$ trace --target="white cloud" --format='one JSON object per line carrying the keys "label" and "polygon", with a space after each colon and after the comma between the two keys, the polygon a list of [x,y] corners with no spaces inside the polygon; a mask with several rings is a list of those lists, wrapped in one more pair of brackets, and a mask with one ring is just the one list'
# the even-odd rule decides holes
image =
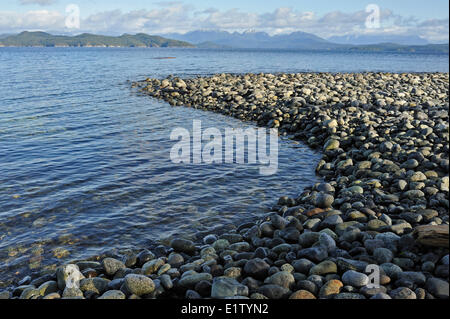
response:
{"label": "white cloud", "polygon": [[[82,19],[80,32],[89,32],[107,34],[115,34],[145,32],[151,34],[160,34],[176,32],[182,33],[200,29],[235,31],[255,30],[276,34],[300,31],[309,32],[325,38],[332,36],[376,34],[387,34],[418,35],[424,37],[430,41],[443,42],[448,42],[448,19],[433,19],[425,21],[421,21],[414,17],[404,17],[386,9],[381,9],[381,29],[367,29],[364,24],[368,15],[364,10],[352,12],[333,11],[321,16],[313,12],[308,12],[282,7],[270,12],[259,14],[233,9],[224,11],[214,8],[210,8],[199,11],[195,7],[176,1],[168,2],[157,2],[157,8],[149,10],[137,10],[126,12],[115,10],[99,12]],[[67,31],[64,26],[64,14],[56,11],[41,10],[23,13],[5,12],[0,12],[0,33],[39,29],[45,31]],[[49,2],[53,0],[35,0],[34,2]]]}
{"label": "white cloud", "polygon": [[19,0],[20,4],[25,5],[33,4],[37,4],[42,6],[49,5],[56,3],[56,0]]}
{"label": "white cloud", "polygon": [[10,12],[0,11],[0,33],[5,33],[22,31],[26,30],[30,31],[35,30],[63,30],[65,18],[64,15],[56,11],[42,10],[37,10],[33,11],[29,11],[25,13]]}

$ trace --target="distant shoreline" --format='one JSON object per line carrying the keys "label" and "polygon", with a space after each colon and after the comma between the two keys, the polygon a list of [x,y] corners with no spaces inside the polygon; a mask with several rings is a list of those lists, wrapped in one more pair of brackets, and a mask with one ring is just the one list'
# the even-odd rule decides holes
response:
{"label": "distant shoreline", "polygon": [[135,35],[125,34],[118,36],[107,36],[85,33],[74,36],[53,35],[45,32],[31,32],[25,31],[18,34],[0,37],[0,47],[59,47],[66,48],[70,47],[105,48],[187,48],[208,49],[231,50],[284,50],[312,52],[364,52],[397,53],[430,53],[449,54],[449,44],[439,44],[405,45],[393,43],[384,43],[363,45],[341,44],[330,42],[316,37],[313,42],[305,33],[302,37],[295,38],[282,42],[275,42],[274,38],[268,41],[256,42],[249,42],[242,40],[231,45],[225,45],[220,42],[208,41],[199,43],[191,40],[185,41],[140,33]]}
{"label": "distant shoreline", "polygon": [[194,47],[190,47],[170,46],[166,47],[136,46],[89,46],[91,45],[83,46],[44,46],[32,45],[28,46],[24,45],[23,46],[11,45],[0,45],[0,48],[62,48],[60,49],[69,48],[85,48],[90,49],[94,48],[111,49],[189,49],[204,50],[227,51],[249,51],[253,50],[258,51],[269,51],[304,52],[311,52],[350,53],[370,53],[377,54],[375,53],[385,54],[389,53],[394,54],[422,54],[449,55],[449,51],[425,50],[420,51],[412,50],[386,50],[382,49],[378,50],[354,49],[355,50],[333,49],[300,49],[278,48],[216,48]]}

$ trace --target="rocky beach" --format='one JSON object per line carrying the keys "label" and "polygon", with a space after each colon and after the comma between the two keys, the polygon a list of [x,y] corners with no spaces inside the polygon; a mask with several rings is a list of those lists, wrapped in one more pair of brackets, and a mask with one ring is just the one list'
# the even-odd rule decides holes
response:
{"label": "rocky beach", "polygon": [[[174,106],[197,108],[256,123],[262,127],[277,128],[280,134],[301,141],[323,153],[315,171],[324,181],[312,186],[294,198],[280,195],[278,202],[266,216],[222,233],[210,234],[197,241],[174,237],[169,246],[144,247],[136,253],[95,257],[62,265],[54,272],[38,277],[24,277],[15,287],[0,292],[0,298],[41,299],[75,298],[80,299],[199,298],[303,299],[449,299],[449,124],[449,73],[285,73],[279,74],[219,74],[206,77],[151,79],[135,82],[132,86],[149,97],[163,100]],[[375,286],[369,268],[380,272]],[[297,183],[294,179],[285,183]]]}

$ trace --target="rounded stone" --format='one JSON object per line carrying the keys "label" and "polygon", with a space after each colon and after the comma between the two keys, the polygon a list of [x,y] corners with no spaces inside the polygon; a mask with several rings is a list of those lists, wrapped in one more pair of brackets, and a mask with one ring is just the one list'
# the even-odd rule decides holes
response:
{"label": "rounded stone", "polygon": [[290,295],[289,299],[316,299],[316,298],[311,292],[304,290],[299,290]]}
{"label": "rounded stone", "polygon": [[337,266],[334,262],[327,260],[316,265],[311,268],[309,274],[312,275],[322,275],[333,274],[337,273]]}
{"label": "rounded stone", "polygon": [[81,280],[80,283],[80,290],[84,293],[94,293],[100,295],[106,290],[109,282],[110,281],[103,278],[95,277],[93,278],[86,278]]}
{"label": "rounded stone", "polygon": [[432,294],[434,297],[442,299],[449,299],[449,283],[443,280],[436,278],[429,278],[426,283],[425,288],[428,292]]}
{"label": "rounded stone", "polygon": [[378,264],[390,263],[393,260],[394,256],[393,252],[386,248],[379,247],[381,248],[376,248],[373,253],[373,255]]}
{"label": "rounded stone", "polygon": [[248,275],[256,279],[263,279],[267,277],[270,266],[263,260],[259,258],[255,258],[248,261],[246,263],[244,267],[244,272]]}
{"label": "rounded stone", "polygon": [[327,297],[331,297],[340,293],[340,291],[344,285],[341,281],[334,279],[333,279],[324,284],[321,288],[319,293],[320,297],[327,298]]}
{"label": "rounded stone", "polygon": [[224,277],[218,277],[214,279],[211,289],[211,298],[222,298],[238,296],[248,296],[248,287],[239,283],[238,281],[232,278]]}
{"label": "rounded stone", "polygon": [[195,252],[196,248],[193,242],[189,240],[177,238],[176,238],[171,241],[170,245],[174,250],[179,252],[183,252],[189,255],[193,254]]}
{"label": "rounded stone", "polygon": [[113,276],[118,270],[126,268],[125,264],[123,262],[113,258],[111,258],[107,257],[109,258],[104,258],[102,262],[102,265],[105,271],[105,273],[109,276]]}
{"label": "rounded stone", "polygon": [[342,280],[344,284],[359,288],[365,286],[369,283],[369,279],[367,275],[362,273],[357,272],[352,270],[347,270],[342,276]]}
{"label": "rounded stone", "polygon": [[416,296],[416,294],[410,289],[405,287],[401,287],[394,290],[393,290],[389,293],[393,300],[394,299],[417,299]]}
{"label": "rounded stone", "polygon": [[122,291],[118,290],[111,290],[107,291],[102,295],[97,299],[126,299],[126,297],[124,293]]}
{"label": "rounded stone", "polygon": [[339,141],[334,139],[329,139],[325,144],[323,148],[324,151],[330,151],[338,149],[340,145]]}
{"label": "rounded stone", "polygon": [[316,205],[321,208],[327,208],[331,207],[334,201],[334,197],[332,195],[324,193],[321,193],[317,196],[316,201]]}
{"label": "rounded stone", "polygon": [[295,282],[294,276],[290,273],[285,271],[281,271],[276,273],[269,277],[265,279],[264,283],[267,284],[273,284],[289,289],[292,287]]}
{"label": "rounded stone", "polygon": [[155,285],[152,279],[146,276],[137,274],[129,274],[125,277],[124,284],[124,285],[127,291],[134,295],[139,296],[148,294],[152,293],[155,289]]}

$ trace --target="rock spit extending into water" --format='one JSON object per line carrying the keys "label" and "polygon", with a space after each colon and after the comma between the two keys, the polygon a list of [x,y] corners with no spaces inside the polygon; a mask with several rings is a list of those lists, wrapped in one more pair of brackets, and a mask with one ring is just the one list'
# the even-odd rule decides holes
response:
{"label": "rock spit extending into water", "polygon": [[[376,73],[354,74],[303,74],[275,74],[215,75],[210,77],[154,79],[133,83],[144,94],[166,101],[172,105],[191,107],[220,113],[246,121],[256,122],[259,126],[279,128],[279,133],[304,142],[324,153],[315,171],[325,182],[310,187],[295,198],[281,196],[271,213],[255,223],[247,223],[225,233],[209,235],[197,241],[175,238],[169,247],[160,246],[151,251],[144,249],[133,256],[116,255],[96,264],[95,269],[85,268],[86,261],[79,261],[74,269],[83,272],[70,282],[81,288],[66,288],[67,267],[45,277],[40,286],[25,284],[0,293],[1,298],[208,298],[212,297],[261,299],[270,298],[312,299],[317,298],[360,299],[416,299],[449,298],[448,242],[440,240],[431,245],[417,237],[415,230],[422,225],[439,226],[439,233],[448,233],[449,183],[449,167],[448,74],[388,74]],[[380,266],[379,286],[370,286],[373,265]]]}

